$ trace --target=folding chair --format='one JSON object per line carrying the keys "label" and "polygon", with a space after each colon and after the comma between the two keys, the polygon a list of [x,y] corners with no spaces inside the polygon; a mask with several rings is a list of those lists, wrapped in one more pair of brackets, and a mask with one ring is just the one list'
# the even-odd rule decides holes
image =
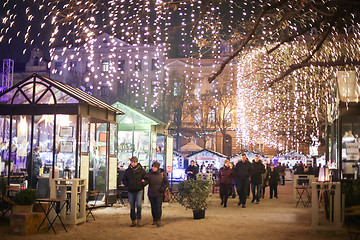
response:
{"label": "folding chair", "polygon": [[[93,209],[95,208],[97,200],[99,195],[99,191],[97,190],[93,190],[95,191],[89,191],[88,194],[86,206],[87,213],[86,217],[88,217],[90,214],[95,221],[95,218],[92,212]],[[90,201],[91,199],[95,199],[95,201],[91,202]],[[87,222],[87,219],[86,220]]]}

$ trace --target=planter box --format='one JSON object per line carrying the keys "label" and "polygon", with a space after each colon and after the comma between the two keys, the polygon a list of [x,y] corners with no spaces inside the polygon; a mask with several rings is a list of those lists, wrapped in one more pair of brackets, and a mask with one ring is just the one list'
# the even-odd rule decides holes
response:
{"label": "planter box", "polygon": [[31,205],[13,205],[12,208],[12,213],[31,213],[33,209],[33,204]]}
{"label": "planter box", "polygon": [[[33,212],[31,213],[15,213],[11,214],[10,219],[10,229],[12,233],[25,236],[31,234],[36,233],[38,232],[38,228],[45,217],[45,213]],[[41,229],[48,229],[48,223],[46,220],[43,224]]]}

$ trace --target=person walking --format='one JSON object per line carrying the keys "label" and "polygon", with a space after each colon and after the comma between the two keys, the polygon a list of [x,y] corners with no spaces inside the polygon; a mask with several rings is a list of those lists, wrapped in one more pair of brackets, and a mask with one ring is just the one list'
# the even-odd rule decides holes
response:
{"label": "person walking", "polygon": [[270,199],[274,198],[272,197],[278,198],[277,192],[277,188],[279,180],[279,174],[277,170],[275,169],[273,164],[271,164],[270,167],[270,169],[267,174],[267,178],[269,179],[270,195]]}
{"label": "person walking", "polygon": [[[235,187],[236,185],[235,172],[232,180],[231,182],[231,186],[232,184],[231,189],[229,195],[230,196],[233,198],[236,198],[236,192]],[[230,162],[230,168],[234,171],[235,168],[235,164],[232,162]]]}
{"label": "person walking", "polygon": [[[128,190],[128,199],[130,206],[130,213],[131,223],[130,227],[141,226],[141,217],[142,203],[144,188],[148,183],[145,169],[138,162],[138,158],[134,156],[129,160],[131,161],[129,167],[125,171],[122,181],[125,186]],[[136,203],[136,209],[134,208]]]}
{"label": "person walking", "polygon": [[148,191],[148,196],[151,206],[151,211],[153,219],[153,221],[152,225],[156,225],[158,227],[162,226],[161,225],[162,208],[162,204],[164,196],[164,191],[169,185],[167,174],[162,171],[161,171],[159,162],[155,161],[152,165],[152,168],[147,175],[148,179],[149,186]]}
{"label": "person walking", "polygon": [[253,198],[252,197],[252,202],[253,204],[255,200],[258,205],[260,201],[261,186],[262,182],[262,174],[265,173],[265,168],[260,159],[258,155],[255,155],[255,162],[252,163],[251,168],[251,179],[250,181],[252,194]]}
{"label": "person walking", "polygon": [[263,200],[265,196],[265,193],[266,187],[270,186],[269,185],[269,179],[267,178],[267,174],[270,169],[270,165],[268,164],[266,164],[265,171],[266,172],[262,174],[262,189],[261,196]]}
{"label": "person walking", "polygon": [[230,194],[231,189],[232,185],[232,180],[234,177],[234,172],[232,168],[230,168],[230,162],[227,158],[224,163],[224,166],[220,168],[218,175],[218,179],[220,184],[220,190],[221,206],[222,204],[225,209],[227,206],[227,201]]}
{"label": "person walking", "polygon": [[196,178],[196,174],[199,172],[198,168],[195,164],[194,160],[191,160],[191,161],[190,165],[186,168],[185,173],[187,174],[187,178],[190,179],[194,179]]}
{"label": "person walking", "polygon": [[246,207],[246,201],[249,184],[249,180],[251,168],[251,164],[247,159],[245,154],[242,154],[242,159],[236,164],[235,169],[236,182],[238,195],[239,195],[239,200],[238,205],[242,205],[242,209]]}
{"label": "person walking", "polygon": [[284,162],[283,164],[279,163],[277,168],[279,173],[279,177],[280,175],[279,181],[281,185],[285,185],[285,172],[286,168]]}

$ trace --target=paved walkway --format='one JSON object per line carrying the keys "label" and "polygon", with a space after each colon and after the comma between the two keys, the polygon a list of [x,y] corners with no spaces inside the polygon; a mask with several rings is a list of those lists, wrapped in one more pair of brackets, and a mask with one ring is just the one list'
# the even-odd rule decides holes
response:
{"label": "paved walkway", "polygon": [[242,208],[237,205],[238,200],[230,198],[227,209],[220,206],[220,199],[216,193],[211,199],[211,205],[206,212],[206,218],[201,220],[193,220],[191,210],[186,211],[183,207],[176,203],[164,204],[163,211],[163,220],[164,226],[157,228],[151,225],[151,216],[149,207],[143,207],[143,227],[130,228],[129,210],[128,206],[114,206],[110,208],[97,209],[94,213],[96,221],[90,220],[86,223],[75,226],[68,226],[68,234],[59,227],[61,226],[56,226],[57,236],[51,231],[24,237],[9,234],[9,226],[4,226],[0,227],[0,239],[34,239],[38,240],[47,239],[140,239],[168,239],[175,240],[194,239],[198,240],[221,239],[233,240],[231,239],[252,240],[260,239],[273,240],[291,240],[295,239],[308,240],[345,240],[350,239],[345,227],[341,233],[329,232],[319,232],[315,233],[311,231],[311,209],[301,206],[295,207],[295,203],[293,200],[292,183],[287,181],[286,186],[279,186],[279,199],[269,199],[267,191],[265,198],[258,204],[248,202],[246,209]]}

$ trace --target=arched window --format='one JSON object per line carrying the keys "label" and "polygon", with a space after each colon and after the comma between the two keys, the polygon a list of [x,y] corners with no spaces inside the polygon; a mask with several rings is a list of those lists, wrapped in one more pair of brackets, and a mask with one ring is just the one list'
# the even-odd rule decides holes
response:
{"label": "arched window", "polygon": [[39,66],[39,57],[35,57],[34,60],[34,66]]}

